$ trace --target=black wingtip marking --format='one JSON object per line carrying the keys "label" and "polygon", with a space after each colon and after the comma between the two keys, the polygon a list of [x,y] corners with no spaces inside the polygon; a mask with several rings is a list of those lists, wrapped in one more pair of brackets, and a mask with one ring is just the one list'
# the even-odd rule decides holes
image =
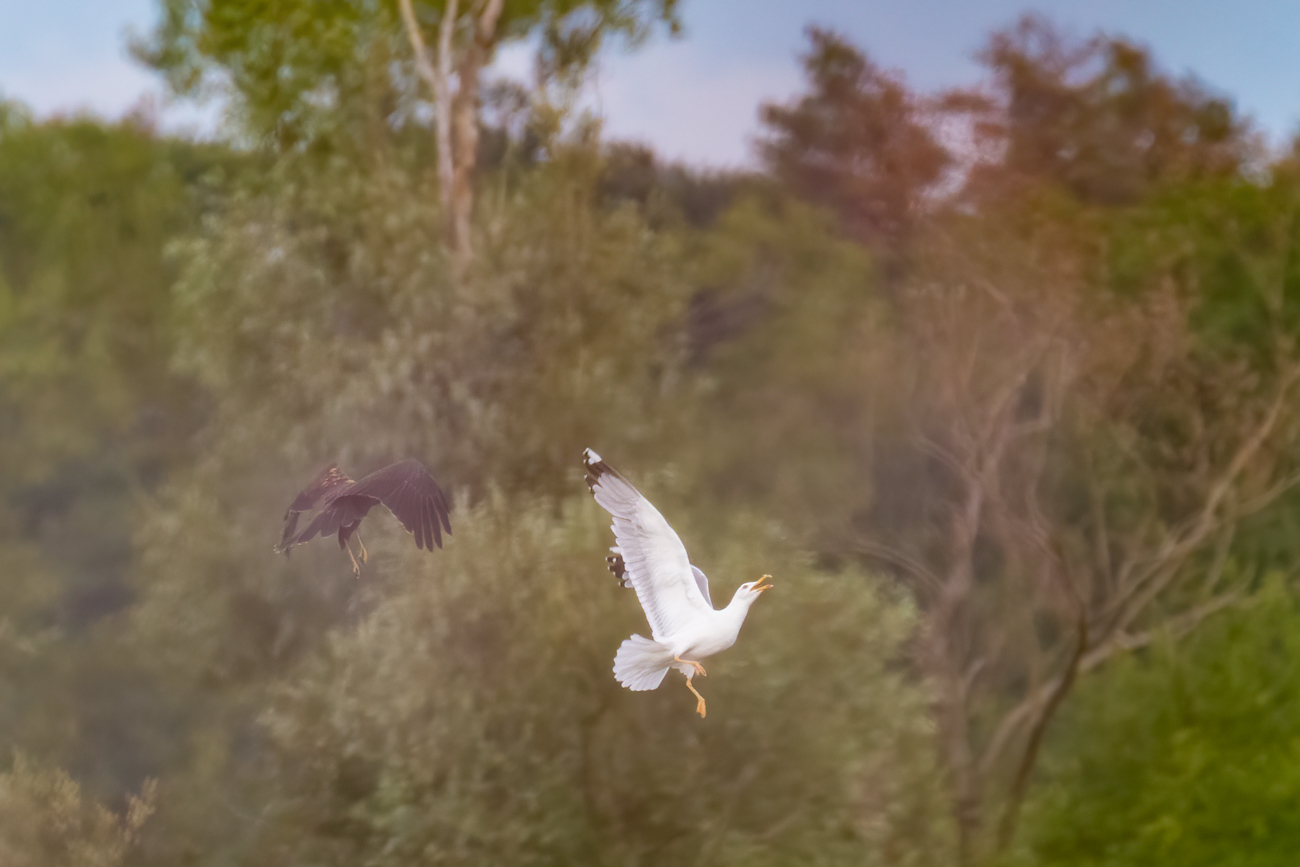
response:
{"label": "black wingtip marking", "polygon": [[627,577],[625,563],[621,553],[616,553],[605,557],[610,571],[618,581],[620,585],[625,588],[632,588],[631,580]]}
{"label": "black wingtip marking", "polygon": [[618,475],[598,454],[588,447],[583,454],[583,466],[586,471],[585,481],[592,493],[603,475]]}

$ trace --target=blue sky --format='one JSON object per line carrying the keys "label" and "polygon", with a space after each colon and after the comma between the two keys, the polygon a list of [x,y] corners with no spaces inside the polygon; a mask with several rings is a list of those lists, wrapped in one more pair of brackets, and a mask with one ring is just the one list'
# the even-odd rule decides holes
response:
{"label": "blue sky", "polygon": [[[1041,10],[1082,36],[1099,29],[1128,36],[1151,47],[1162,67],[1177,74],[1191,72],[1232,97],[1278,143],[1300,127],[1300,2],[1291,0],[1043,0],[805,0],[681,0],[687,36],[674,42],[661,34],[635,53],[612,51],[602,61],[592,83],[591,104],[603,114],[609,135],[647,141],[667,156],[714,165],[736,165],[749,161],[758,103],[788,98],[801,88],[796,54],[804,47],[803,27],[810,21],[842,31],[881,65],[901,71],[911,86],[924,91],[975,82],[980,72],[972,57],[991,30],[1008,25],[1024,10]],[[0,0],[0,94],[26,102],[40,114],[88,109],[109,117],[121,115],[148,92],[161,99],[159,82],[128,59],[124,39],[130,28],[146,32],[155,19],[155,0]],[[194,125],[203,116],[190,109],[166,108],[163,115],[170,126]],[[501,60],[506,69],[526,67],[519,51]]]}

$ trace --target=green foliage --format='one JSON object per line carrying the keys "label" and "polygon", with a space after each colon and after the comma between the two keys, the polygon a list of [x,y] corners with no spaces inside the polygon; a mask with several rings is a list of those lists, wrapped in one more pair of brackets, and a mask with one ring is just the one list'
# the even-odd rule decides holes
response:
{"label": "green foliage", "polygon": [[149,129],[129,120],[108,128],[88,119],[43,123],[9,123],[0,134],[0,395],[21,445],[0,455],[3,477],[11,484],[29,484],[48,478],[59,464],[79,460],[104,448],[107,439],[130,437],[140,452],[152,451],[160,461],[169,445],[161,434],[182,421],[155,417],[176,405],[178,386],[166,369],[171,346],[164,324],[173,270],[163,255],[166,242],[195,222],[211,172],[219,167],[212,148],[158,139]]}
{"label": "green foliage", "polygon": [[1075,708],[1064,719],[1027,832],[1032,863],[1047,865],[1282,865],[1291,863],[1300,843],[1300,822],[1293,808],[1300,793],[1300,679],[1293,661],[1300,655],[1300,608],[1293,590],[1275,577],[1248,606],[1218,615],[1181,643],[1161,642],[1142,654],[1135,654],[1083,685]]}
{"label": "green foliage", "polygon": [[190,384],[169,372],[172,344],[166,320],[173,269],[164,252],[175,233],[197,224],[198,214],[213,203],[223,169],[237,165],[235,158],[215,148],[161,139],[135,120],[107,127],[86,119],[40,123],[12,118],[0,131],[0,414],[6,432],[0,458],[0,536],[36,546],[53,581],[65,580],[73,597],[62,614],[76,626],[123,602],[120,578],[129,557],[129,501],[133,489],[147,488],[182,457],[201,413]]}
{"label": "green foliage", "polygon": [[[394,130],[423,127],[417,108],[428,101],[420,92],[410,47],[395,0],[283,0],[272,4],[261,0],[160,0],[162,19],[154,33],[132,45],[137,58],[165,75],[174,94],[191,97],[221,90],[235,99],[244,132],[284,153],[307,148],[355,156],[386,151]],[[653,24],[662,23],[675,33],[679,27],[674,0],[506,0],[490,45],[538,37],[541,65],[552,75],[581,75],[608,37],[622,37],[634,44],[644,38]],[[416,17],[432,31],[447,4],[436,2],[415,2]],[[475,13],[469,3],[459,4],[462,20]]]}
{"label": "green foliage", "polygon": [[223,186],[243,161],[225,148],[161,138],[139,117],[108,125],[86,118],[35,122],[20,107],[6,106],[0,125],[0,426],[0,546],[11,569],[0,593],[0,738],[76,775],[93,797],[114,798],[146,776],[164,751],[151,742],[157,719],[130,720],[157,710],[136,670],[108,652],[90,627],[131,602],[126,576],[132,567],[133,504],[189,455],[189,440],[204,415],[191,383],[171,373],[170,290],[175,271],[164,250],[176,233],[196,227],[201,213],[216,206]]}
{"label": "green foliage", "polygon": [[340,164],[328,187],[293,188],[247,201],[181,250],[186,267],[177,288],[178,368],[202,381],[218,402],[219,425],[241,442],[271,448],[305,472],[334,457],[347,463],[417,453],[436,466],[456,467],[455,482],[479,487],[489,478],[511,486],[554,491],[584,445],[598,438],[612,444],[647,442],[671,426],[666,377],[681,349],[664,339],[664,329],[686,302],[672,239],[650,233],[631,207],[607,213],[593,207],[594,179],[580,150],[531,175],[519,190],[484,203],[482,253],[474,271],[457,286],[438,238],[440,216],[428,187],[411,188],[404,173],[360,173]]}
{"label": "green foliage", "polygon": [[1192,324],[1215,353],[1249,357],[1255,363],[1271,364],[1274,334],[1295,335],[1300,329],[1300,262],[1295,250],[1300,242],[1300,223],[1296,218],[1298,200],[1296,178],[1278,172],[1266,180],[1254,182],[1231,179],[1173,186],[1162,190],[1149,201],[1115,218],[1110,228],[1108,266],[1116,289],[1135,294],[1150,290],[1162,280],[1174,283],[1191,302]]}
{"label": "green foliage", "polygon": [[267,3],[256,0],[215,0],[206,3],[164,2],[162,20],[151,40],[138,42],[132,47],[139,58],[165,74],[172,89],[179,94],[204,94],[222,88],[238,98],[243,123],[256,140],[270,139],[286,150],[307,143],[351,138],[350,130],[360,128],[363,143],[398,105],[401,96],[385,69],[402,57],[403,41],[395,5],[373,0],[356,3],[343,0]]}
{"label": "green foliage", "polygon": [[148,782],[139,796],[128,796],[125,816],[119,817],[83,796],[78,785],[63,772],[42,767],[18,753],[9,772],[0,774],[0,860],[9,867],[114,867],[124,864],[144,824],[154,809],[155,784]]}
{"label": "green foliage", "polygon": [[[865,850],[896,864],[943,847],[921,695],[886,669],[910,622],[903,603],[883,597],[862,574],[823,575],[742,520],[678,494],[678,513],[728,542],[721,575],[790,574],[791,613],[765,645],[775,677],[720,682],[716,701],[761,724],[700,738],[671,692],[626,696],[608,674],[613,651],[640,620],[634,600],[600,577],[607,523],[584,494],[575,506],[576,456],[589,443],[615,454],[677,458],[691,489],[718,503],[743,496],[725,474],[767,497],[760,465],[788,446],[799,412],[730,455],[726,444],[765,415],[764,401],[808,389],[812,414],[848,395],[848,378],[823,386],[873,307],[866,257],[852,245],[827,236],[825,219],[801,207],[747,202],[721,218],[709,237],[651,230],[636,207],[600,205],[592,152],[576,146],[484,206],[479,260],[460,286],[448,279],[432,197],[391,175],[338,170],[328,187],[291,185],[243,200],[182,249],[175,313],[178,370],[194,375],[214,398],[208,451],[148,508],[136,536],[141,553],[130,641],[171,688],[193,745],[181,762],[184,797],[163,806],[154,857],[162,864],[182,845],[252,858],[289,846],[304,859],[494,860],[671,858],[705,844],[729,860],[834,851],[836,860],[859,860]],[[267,555],[287,492],[329,458],[357,472],[406,453],[429,459],[442,480],[464,490],[446,551],[417,555],[382,517],[364,530],[373,557],[363,584],[354,582],[330,545],[310,546],[287,562]],[[763,321],[706,348],[687,339],[690,290],[701,281],[739,293],[756,275],[766,283]],[[259,752],[239,748],[234,736],[271,695],[278,710],[266,717],[280,763],[273,779],[257,772]],[[266,804],[267,822],[251,828],[220,804],[248,796]],[[694,352],[716,360],[714,385],[682,366]],[[696,744],[684,767],[703,766],[704,779],[678,769],[679,738]],[[649,777],[649,790],[624,790],[627,773]],[[835,353],[807,353],[837,332]],[[653,752],[627,740],[634,732],[652,738]],[[725,834],[715,828],[719,813],[736,816]],[[678,855],[653,855],[670,838]],[[679,799],[701,818],[678,817]],[[719,584],[720,597],[744,578]]]}
{"label": "green foliage", "polygon": [[435,559],[385,540],[379,549],[395,576],[375,609],[281,687],[264,719],[279,757],[278,777],[287,784],[263,845],[312,863],[675,863],[701,856],[713,863],[860,863],[864,849],[878,858],[914,823],[936,818],[932,781],[899,770],[925,768],[924,695],[889,670],[889,661],[910,629],[911,612],[860,573],[820,574],[760,522],[736,516],[716,543],[696,546],[696,560],[712,573],[720,604],[737,584],[770,569],[779,588],[750,616],[740,641],[699,685],[710,702],[707,720],[693,716],[693,699],[674,675],[655,693],[629,693],[608,672],[619,641],[645,626],[634,597],[603,572],[600,556],[609,542],[608,517],[583,494],[560,506],[494,493],[473,509],[459,511],[454,542]]}
{"label": "green foliage", "polygon": [[772,514],[805,532],[834,533],[840,528],[823,516],[851,514],[873,495],[854,465],[854,453],[872,422],[874,407],[862,384],[876,372],[888,319],[872,260],[860,246],[839,238],[826,214],[781,198],[750,196],[726,211],[710,231],[695,238],[688,257],[691,283],[699,287],[686,314],[683,337],[700,407],[692,424],[692,441],[706,446],[688,450],[681,460],[695,460],[688,472],[715,495],[729,501],[766,504]]}
{"label": "green foliage", "polygon": [[599,187],[600,198],[612,206],[625,202],[634,202],[642,209],[648,224],[657,229],[687,226],[697,228],[711,228],[720,216],[745,196],[768,187],[767,179],[754,173],[730,170],[700,170],[683,164],[662,162],[648,146],[614,141],[603,148]]}

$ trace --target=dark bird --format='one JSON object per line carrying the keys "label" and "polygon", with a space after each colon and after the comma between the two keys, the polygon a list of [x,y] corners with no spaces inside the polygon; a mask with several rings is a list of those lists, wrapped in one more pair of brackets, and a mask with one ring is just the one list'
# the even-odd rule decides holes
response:
{"label": "dark bird", "polygon": [[[443,492],[426,467],[417,460],[408,459],[374,472],[355,482],[333,464],[326,468],[294,499],[285,514],[282,538],[273,550],[288,556],[291,548],[319,536],[326,537],[337,532],[340,547],[348,550],[356,575],[360,576],[360,566],[348,540],[355,534],[360,548],[361,563],[367,562],[368,555],[357,531],[362,520],[375,505],[382,503],[415,538],[417,547],[431,551],[434,545],[442,548],[442,530],[450,536],[449,506]],[[311,513],[305,528],[299,531],[300,516]]]}

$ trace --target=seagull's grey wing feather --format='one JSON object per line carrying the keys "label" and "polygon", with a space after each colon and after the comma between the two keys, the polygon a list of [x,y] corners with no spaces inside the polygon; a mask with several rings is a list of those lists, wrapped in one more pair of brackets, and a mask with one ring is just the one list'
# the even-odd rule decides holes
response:
{"label": "seagull's grey wing feather", "polygon": [[696,582],[703,597],[710,607],[713,607],[709,591],[708,579],[700,569],[692,564],[691,569]]}
{"label": "seagull's grey wing feather", "polygon": [[696,579],[685,549],[677,535],[659,512],[624,478],[601,460],[600,456],[589,449],[584,454],[584,466],[587,471],[587,482],[597,502],[613,516],[612,526],[626,572],[649,621],[654,639],[659,641],[674,634],[691,622],[713,610]]}

